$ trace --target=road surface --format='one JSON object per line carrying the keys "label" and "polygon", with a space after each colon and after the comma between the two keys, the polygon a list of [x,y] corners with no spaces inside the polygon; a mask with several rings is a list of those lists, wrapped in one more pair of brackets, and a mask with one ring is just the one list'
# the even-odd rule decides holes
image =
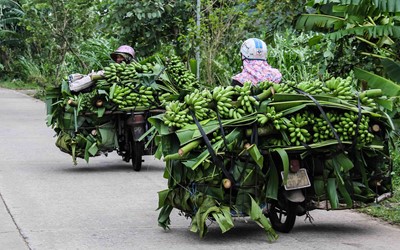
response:
{"label": "road surface", "polygon": [[129,164],[125,162],[115,153],[90,159],[89,164],[79,158],[77,167],[73,165],[71,157],[61,152],[55,145],[54,131],[45,124],[45,103],[13,90],[0,89],[0,249],[127,249],[300,249],[400,249],[400,228],[388,224],[351,210],[341,211],[312,211],[313,223],[304,221],[304,217],[298,217],[294,228],[290,234],[281,234],[276,242],[268,243],[262,229],[255,223],[241,218],[235,220],[235,227],[223,235],[217,225],[211,224],[207,236],[201,239],[198,235],[189,231],[190,221],[180,215],[174,210],[171,219],[171,230],[165,231],[157,225],[158,210],[157,212],[158,199],[157,192],[166,188],[166,181],[163,177],[163,162],[146,155],[141,172],[134,172]]}

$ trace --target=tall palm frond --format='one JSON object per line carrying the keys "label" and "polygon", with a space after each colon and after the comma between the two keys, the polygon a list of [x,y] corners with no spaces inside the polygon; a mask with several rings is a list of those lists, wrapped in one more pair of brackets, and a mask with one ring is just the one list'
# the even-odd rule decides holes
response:
{"label": "tall palm frond", "polygon": [[331,4],[329,3],[344,5],[352,5],[354,6],[363,5],[366,3],[371,3],[382,12],[387,13],[396,13],[400,12],[400,1],[396,0],[315,0],[314,3],[317,4]]}

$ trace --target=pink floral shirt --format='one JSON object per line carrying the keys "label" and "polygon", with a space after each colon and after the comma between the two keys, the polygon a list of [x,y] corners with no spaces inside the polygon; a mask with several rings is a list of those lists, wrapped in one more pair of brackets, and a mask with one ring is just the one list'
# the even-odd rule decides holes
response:
{"label": "pink floral shirt", "polygon": [[282,76],[278,69],[272,68],[266,61],[260,60],[252,60],[244,59],[243,62],[242,72],[234,76],[233,79],[243,84],[244,82],[249,81],[255,85],[260,82],[265,81],[269,81],[277,83],[281,81]]}

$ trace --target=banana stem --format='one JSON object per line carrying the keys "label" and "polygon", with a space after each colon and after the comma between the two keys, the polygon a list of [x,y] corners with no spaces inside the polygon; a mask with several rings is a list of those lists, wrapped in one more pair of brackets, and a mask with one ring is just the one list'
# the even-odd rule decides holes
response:
{"label": "banana stem", "polygon": [[271,87],[269,88],[268,89],[263,91],[261,94],[257,95],[257,97],[260,102],[265,100],[272,96],[273,95]]}
{"label": "banana stem", "polygon": [[179,160],[183,158],[192,150],[199,146],[202,140],[203,139],[199,139],[194,141],[193,141],[180,148],[177,153],[171,154],[168,155],[164,157],[164,161],[171,160]]}
{"label": "banana stem", "polygon": [[[270,126],[262,127],[258,128],[257,131],[258,135],[261,136],[265,136],[273,134],[277,132],[277,131],[272,125],[268,125]],[[253,131],[252,129],[246,129],[246,136],[248,137],[252,135]]]}

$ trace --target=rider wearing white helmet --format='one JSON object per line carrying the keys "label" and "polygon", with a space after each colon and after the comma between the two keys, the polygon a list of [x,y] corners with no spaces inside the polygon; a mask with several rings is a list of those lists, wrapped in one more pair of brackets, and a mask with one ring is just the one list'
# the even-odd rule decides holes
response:
{"label": "rider wearing white helmet", "polygon": [[262,40],[255,38],[250,38],[245,41],[242,45],[240,50],[243,64],[242,68],[242,72],[236,75],[232,79],[232,85],[241,85],[245,82],[251,82],[255,85],[260,82],[265,81],[269,81],[277,83],[281,81],[282,76],[278,69],[273,68],[266,62],[267,56],[267,48],[266,44]]}
{"label": "rider wearing white helmet", "polygon": [[[104,73],[102,70],[97,72],[93,72],[87,75],[77,74],[73,74],[69,76],[69,86],[70,90],[74,92],[78,92],[86,89],[91,86],[95,83],[96,79],[100,79],[103,78]],[[111,59],[116,63],[120,63],[124,62],[128,64],[135,60],[135,52],[133,48],[127,45],[123,45],[110,54]]]}

